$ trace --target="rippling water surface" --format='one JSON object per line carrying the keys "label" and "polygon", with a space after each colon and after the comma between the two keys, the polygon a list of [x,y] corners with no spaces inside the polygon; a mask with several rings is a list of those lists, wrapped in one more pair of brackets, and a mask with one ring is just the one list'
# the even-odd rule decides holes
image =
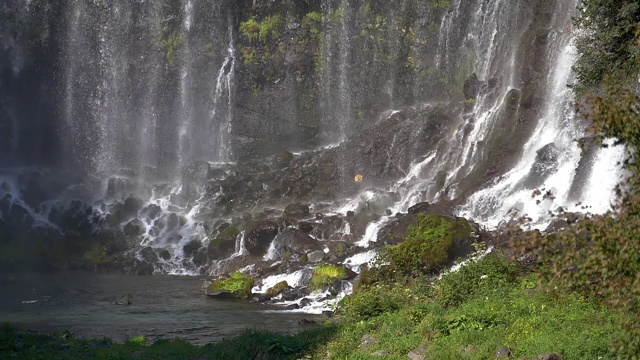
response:
{"label": "rippling water surface", "polygon": [[[234,336],[246,329],[268,330],[282,332],[298,332],[306,327],[300,319],[318,319],[312,315],[274,311],[274,307],[252,304],[245,301],[224,301],[205,298],[201,289],[203,278],[170,276],[131,276],[82,273],[66,273],[48,274],[22,273],[3,276],[0,280],[0,322],[10,322],[26,328],[42,331],[54,331],[71,330],[78,336],[88,338],[100,338],[105,336],[120,341],[135,336],[142,335],[150,339],[169,339],[180,337],[198,345]],[[128,306],[114,305],[114,301],[125,294],[131,294],[132,304]]]}

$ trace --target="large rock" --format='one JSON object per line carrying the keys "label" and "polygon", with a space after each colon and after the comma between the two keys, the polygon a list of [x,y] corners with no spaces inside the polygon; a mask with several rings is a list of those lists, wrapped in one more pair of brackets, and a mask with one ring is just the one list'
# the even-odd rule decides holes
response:
{"label": "large rock", "polygon": [[278,233],[279,226],[276,222],[269,220],[254,222],[246,232],[245,247],[251,255],[259,256],[264,255],[271,242]]}
{"label": "large rock", "polygon": [[281,232],[274,238],[272,247],[273,251],[272,255],[274,259],[282,259],[288,252],[292,255],[303,255],[317,251],[323,252],[322,246],[313,238],[301,231],[295,228],[288,227]]}
{"label": "large rock", "polygon": [[139,219],[137,218],[132,220],[124,226],[123,231],[126,236],[138,236],[144,234],[146,230],[146,225]]}

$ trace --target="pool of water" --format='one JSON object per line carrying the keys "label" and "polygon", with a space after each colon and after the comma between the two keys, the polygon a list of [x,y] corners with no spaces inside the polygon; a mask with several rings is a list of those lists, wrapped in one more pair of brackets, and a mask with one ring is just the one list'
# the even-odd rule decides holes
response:
{"label": "pool of water", "polygon": [[[283,312],[276,308],[244,301],[218,300],[204,297],[202,287],[204,278],[171,276],[131,276],[108,274],[80,273],[22,273],[0,276],[0,322],[9,322],[25,328],[46,332],[70,330],[77,336],[85,338],[95,338],[108,337],[118,341],[141,335],[153,340],[179,337],[198,345],[235,336],[246,329],[265,330],[290,333],[303,330],[309,326],[305,320],[318,320],[317,316],[306,314]],[[126,294],[130,294],[133,304],[126,306],[113,304],[116,300]]]}

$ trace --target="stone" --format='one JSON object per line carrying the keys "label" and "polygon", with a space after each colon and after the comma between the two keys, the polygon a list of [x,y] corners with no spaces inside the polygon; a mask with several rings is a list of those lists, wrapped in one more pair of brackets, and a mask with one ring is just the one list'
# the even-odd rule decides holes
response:
{"label": "stone", "polygon": [[307,258],[308,262],[315,263],[322,261],[324,258],[325,254],[323,250],[316,250],[309,253],[307,253]]}
{"label": "stone", "polygon": [[132,303],[132,298],[130,294],[127,294],[122,296],[115,301],[114,302],[115,305],[131,305]]}
{"label": "stone", "polygon": [[426,358],[424,354],[426,349],[424,345],[420,345],[419,347],[409,352],[407,356],[409,360],[425,360]]}
{"label": "stone", "polygon": [[268,220],[254,222],[247,230],[245,240],[245,246],[251,255],[260,256],[264,255],[264,254],[271,243],[278,233],[278,225],[275,221]]}
{"label": "stone", "polygon": [[360,351],[363,352],[369,352],[370,349],[377,344],[377,340],[373,337],[369,335],[364,335],[361,340],[360,347]]}
{"label": "stone", "polygon": [[294,254],[301,256],[316,251],[323,251],[322,246],[314,238],[295,228],[289,227],[278,234],[273,240],[273,245],[275,259],[282,259],[287,253]]}
{"label": "stone", "polygon": [[202,243],[198,240],[192,240],[183,246],[183,250],[184,254],[188,257],[193,255],[196,251],[202,247]]}
{"label": "stone", "polygon": [[505,346],[500,346],[502,347],[498,348],[495,354],[495,358],[499,359],[504,358],[508,358],[512,356],[512,353],[510,349]]}

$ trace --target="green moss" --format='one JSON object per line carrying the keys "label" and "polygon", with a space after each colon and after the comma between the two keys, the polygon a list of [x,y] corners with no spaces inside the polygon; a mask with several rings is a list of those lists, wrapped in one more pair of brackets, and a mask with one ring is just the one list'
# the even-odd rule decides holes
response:
{"label": "green moss", "polygon": [[228,226],[220,235],[220,237],[222,237],[226,239],[235,239],[240,233],[239,229],[238,229],[234,226]]}
{"label": "green moss", "polygon": [[394,272],[406,274],[427,272],[440,269],[450,261],[449,255],[456,240],[462,240],[470,235],[471,230],[470,226],[466,220],[453,218],[434,214],[430,215],[419,214],[407,231],[407,236],[405,241],[386,250],[385,256]]}
{"label": "green moss", "polygon": [[251,290],[254,285],[254,279],[247,275],[240,272],[234,272],[230,278],[215,281],[207,287],[207,292],[216,292],[221,291],[233,293],[237,297],[242,299],[247,298],[251,295]]}
{"label": "green moss", "polygon": [[266,293],[269,297],[274,297],[278,295],[284,291],[288,288],[288,284],[287,281],[282,281],[272,286],[274,287],[269,288]]}
{"label": "green moss", "polygon": [[337,280],[342,280],[348,277],[346,269],[343,267],[334,265],[326,264],[322,264],[315,268],[309,283],[309,286],[312,291],[319,290],[331,284]]}
{"label": "green moss", "polygon": [[181,37],[177,30],[173,29],[169,25],[164,25],[160,30],[157,36],[157,47],[164,53],[166,62],[168,66],[174,66],[176,62],[177,54],[182,41]]}

